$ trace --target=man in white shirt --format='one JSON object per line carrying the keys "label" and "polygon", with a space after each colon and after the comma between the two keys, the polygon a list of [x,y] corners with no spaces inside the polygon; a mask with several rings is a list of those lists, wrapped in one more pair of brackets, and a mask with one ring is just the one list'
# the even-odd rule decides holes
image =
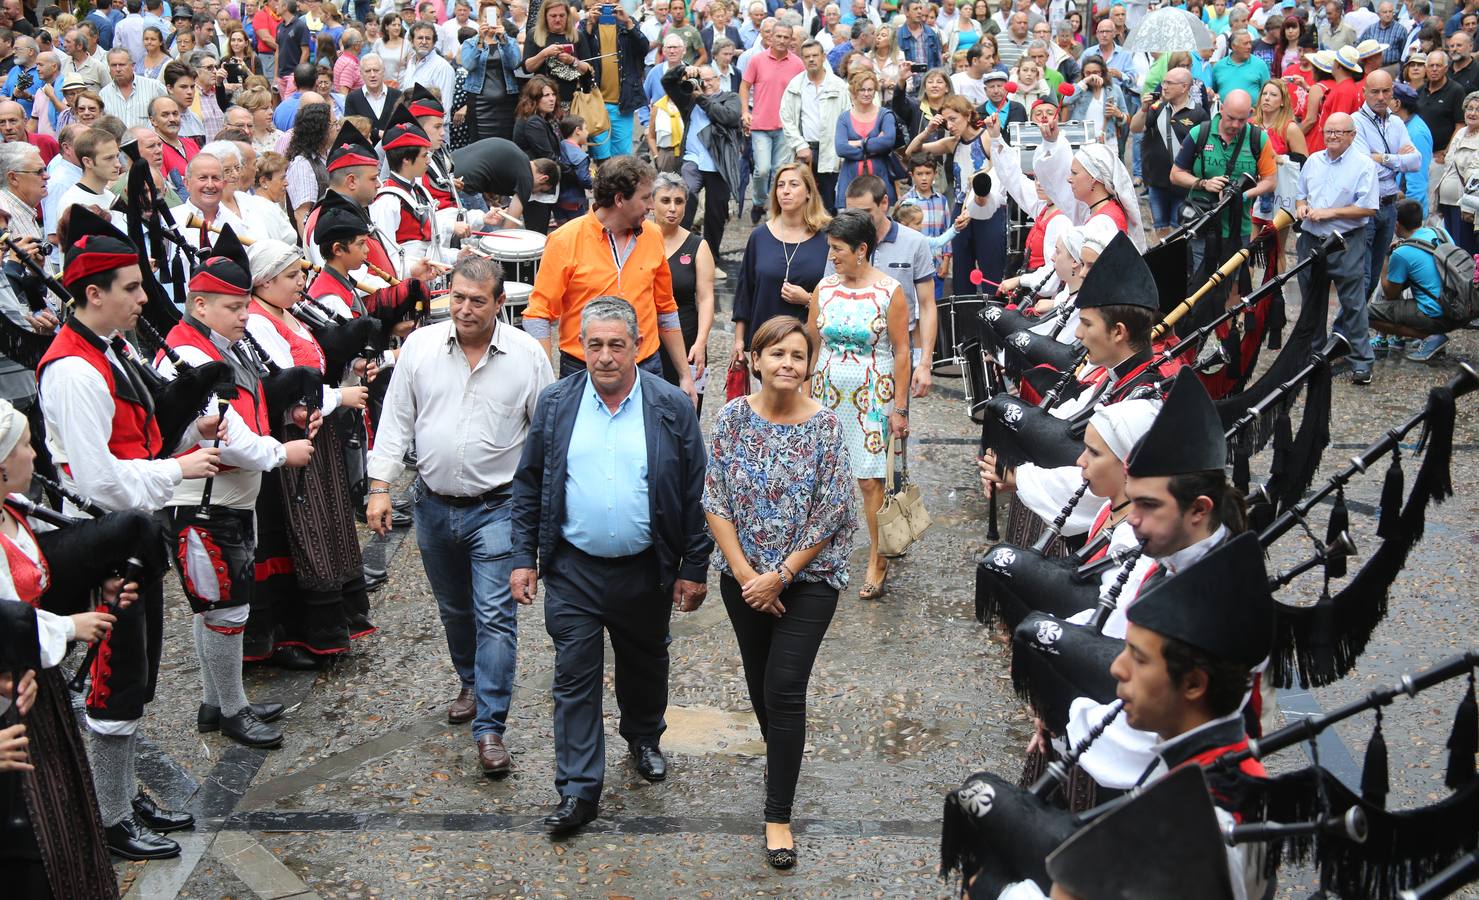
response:
{"label": "man in white shirt", "polygon": [[415,85],[420,84],[436,89],[445,109],[450,110],[455,87],[456,75],[452,65],[436,52],[437,31],[435,26],[424,22],[417,22],[411,29],[412,53],[407,57],[402,73],[402,90],[406,90]]}
{"label": "man in white shirt", "polygon": [[455,63],[461,44],[458,38],[459,30],[464,27],[478,28],[477,24],[472,21],[471,16],[472,9],[470,0],[456,0],[454,16],[437,27],[437,52]]}
{"label": "man in white shirt", "polygon": [[[227,187],[223,162],[214,155],[199,153],[187,165],[185,178],[187,201],[171,210],[180,233],[197,249],[214,242],[214,235],[207,232],[229,223],[238,237],[256,238],[260,236],[256,229],[222,201]],[[192,218],[199,219],[195,226],[190,225]]]}
{"label": "man in white shirt", "polygon": [[511,593],[511,486],[541,392],[555,380],[548,356],[535,338],[498,320],[505,298],[502,273],[497,263],[475,256],[464,256],[452,268],[449,297],[450,320],[416,330],[404,343],[387,396],[368,465],[370,481],[367,523],[383,536],[391,529],[390,484],[404,471],[404,453],[414,445],[418,452],[416,534],[426,575],[437,600],[452,660],[462,685],[458,703],[475,699],[473,730],[480,767],[486,776],[504,777],[512,765],[503,741],[515,670],[517,607]]}
{"label": "man in white shirt", "polygon": [[[120,153],[117,141],[107,132],[100,129],[78,126],[72,149],[83,173],[76,183],[59,195],[55,210],[57,220],[72,206],[79,204],[91,207],[95,213],[113,220],[115,226],[127,227],[126,219],[121,215],[113,216],[112,209],[115,196],[107,189],[120,172]],[[54,230],[47,233],[48,240],[57,243],[58,237]]]}
{"label": "man in white shirt", "polygon": [[798,161],[809,164],[818,184],[818,190],[829,213],[835,213],[836,183],[840,162],[834,146],[834,137],[839,116],[852,105],[847,83],[827,67],[825,54],[819,42],[812,40],[803,44],[800,53],[806,68],[788,83],[781,100],[780,115],[787,148]]}
{"label": "man in white shirt", "polygon": [[63,128],[58,135],[60,151],[47,165],[47,193],[41,202],[42,214],[43,236],[55,246],[60,199],[84,174],[76,155],[74,142],[88,128],[78,123],[73,123]]}
{"label": "man in white shirt", "polygon": [[966,52],[966,68],[951,75],[951,83],[954,91],[970,100],[973,106],[980,106],[986,103],[987,97],[983,79],[988,69],[979,46],[975,45]]}

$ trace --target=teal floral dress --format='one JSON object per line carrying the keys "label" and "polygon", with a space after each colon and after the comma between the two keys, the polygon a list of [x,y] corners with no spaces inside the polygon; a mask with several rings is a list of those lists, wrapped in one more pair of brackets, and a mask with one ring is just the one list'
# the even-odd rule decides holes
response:
{"label": "teal floral dress", "polygon": [[824,278],[818,285],[818,326],[821,342],[817,371],[813,380],[812,397],[835,413],[841,424],[855,479],[885,477],[888,417],[894,397],[894,350],[889,339],[887,322],[888,306],[899,283],[886,276],[862,288],[846,288],[835,273]]}

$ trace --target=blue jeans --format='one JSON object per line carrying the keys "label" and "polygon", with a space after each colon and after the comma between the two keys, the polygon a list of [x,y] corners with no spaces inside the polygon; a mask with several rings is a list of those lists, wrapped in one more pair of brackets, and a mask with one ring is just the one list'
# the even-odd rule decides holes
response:
{"label": "blue jeans", "polygon": [[589,145],[591,159],[602,160],[615,156],[632,154],[633,118],[632,113],[622,114],[617,104],[606,103],[605,107],[612,127]]}
{"label": "blue jeans", "polygon": [[437,498],[419,481],[416,488],[415,531],[424,569],[439,608],[453,665],[464,688],[476,688],[476,713],[472,728],[474,737],[504,733],[516,667],[517,615],[509,584],[511,573],[511,505],[508,500],[457,507]]}
{"label": "blue jeans", "polygon": [[1363,288],[1363,295],[1369,297],[1374,286],[1379,284],[1386,259],[1390,254],[1390,247],[1395,233],[1396,202],[1380,206],[1370,221],[1372,226],[1367,231],[1370,239],[1368,268]]}
{"label": "blue jeans", "polygon": [[1175,227],[1178,223],[1178,213],[1186,198],[1187,192],[1177,188],[1163,188],[1148,184],[1148,204],[1152,214],[1153,226],[1158,229]]}
{"label": "blue jeans", "polygon": [[787,160],[783,129],[774,130],[751,130],[751,142],[753,157],[752,185],[753,189],[753,205],[765,208],[768,204],[772,173]]}

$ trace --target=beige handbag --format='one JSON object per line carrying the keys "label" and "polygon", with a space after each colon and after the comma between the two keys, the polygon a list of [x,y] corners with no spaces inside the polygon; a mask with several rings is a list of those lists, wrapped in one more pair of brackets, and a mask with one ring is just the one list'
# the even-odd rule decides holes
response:
{"label": "beige handbag", "polygon": [[[886,496],[877,516],[879,533],[879,552],[886,557],[898,557],[906,553],[910,545],[928,529],[932,521],[923,501],[918,486],[907,481],[907,451],[900,452],[901,439],[891,438],[888,446],[886,466]],[[905,457],[901,473],[896,463],[896,451]]]}

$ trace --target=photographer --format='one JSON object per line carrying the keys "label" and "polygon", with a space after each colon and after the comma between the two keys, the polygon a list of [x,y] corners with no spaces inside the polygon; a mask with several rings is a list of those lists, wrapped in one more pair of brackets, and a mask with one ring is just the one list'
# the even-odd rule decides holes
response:
{"label": "photographer", "polygon": [[1206,111],[1191,101],[1192,76],[1188,68],[1176,67],[1166,73],[1157,92],[1144,95],[1142,108],[1131,118],[1130,132],[1145,135],[1142,151],[1142,171],[1157,237],[1162,237],[1176,224],[1177,214],[1188,193],[1171,182],[1171,168],[1176,155],[1193,127],[1207,120]]}
{"label": "photographer", "polygon": [[[740,185],[740,142],[741,106],[738,94],[721,89],[718,76],[710,65],[669,69],[663,76],[661,84],[683,120],[682,143],[676,152],[681,162],[680,172],[690,192],[696,198],[701,189],[705,195],[704,238],[717,260],[719,254],[731,196],[737,195]],[[696,203],[690,202],[683,227],[691,227]]]}
{"label": "photographer", "polygon": [[[649,42],[622,4],[603,3],[596,8],[596,15],[588,15],[582,27],[592,62],[594,83],[604,102],[611,127],[591,143],[591,157],[597,161],[632,153],[634,112],[646,104],[641,63],[649,50]],[[616,66],[614,79],[607,66]]]}

